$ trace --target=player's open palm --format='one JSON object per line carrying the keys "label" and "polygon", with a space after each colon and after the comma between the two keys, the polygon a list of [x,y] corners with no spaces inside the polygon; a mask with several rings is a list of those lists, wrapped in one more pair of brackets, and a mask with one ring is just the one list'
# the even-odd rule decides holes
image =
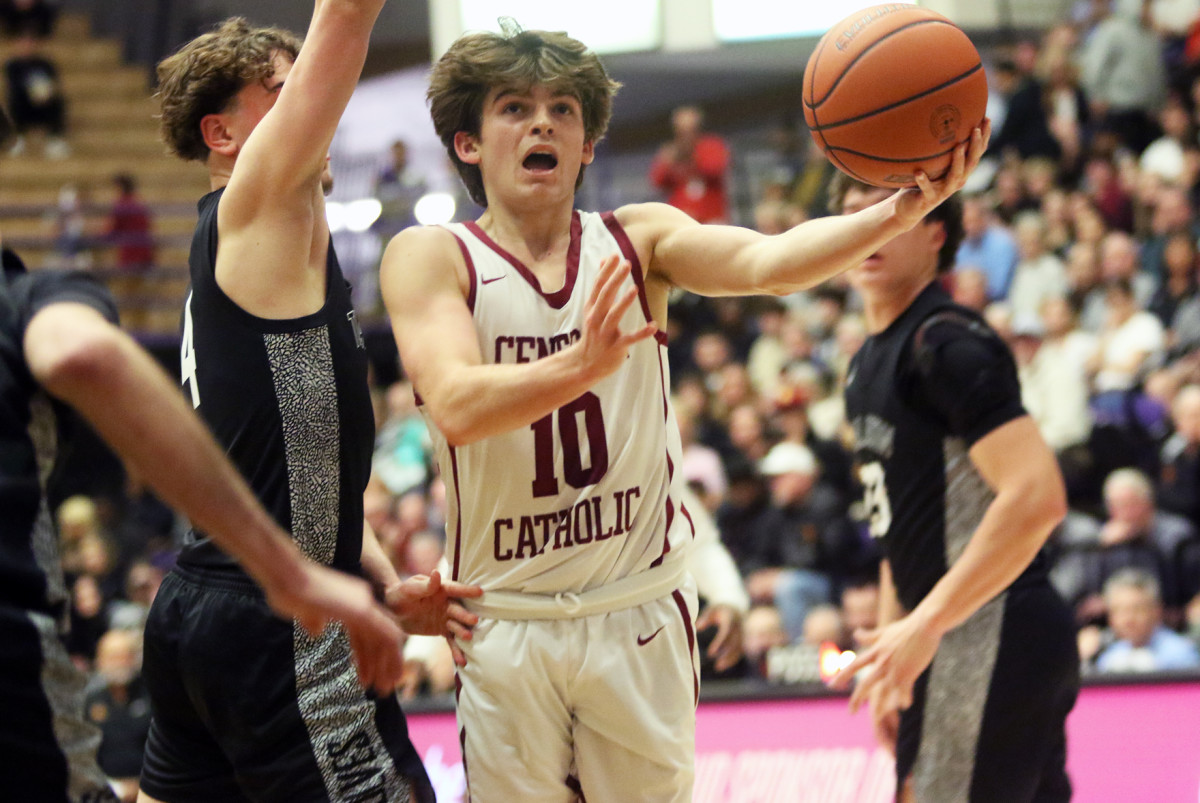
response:
{"label": "player's open palm", "polygon": [[633,344],[652,335],[657,328],[652,322],[632,332],[622,332],[621,322],[628,310],[637,298],[637,286],[630,286],[622,290],[626,278],[630,275],[631,267],[629,262],[614,255],[602,261],[598,279],[587,302],[583,330],[581,334],[580,351],[583,367],[598,380],[616,371],[621,365]]}

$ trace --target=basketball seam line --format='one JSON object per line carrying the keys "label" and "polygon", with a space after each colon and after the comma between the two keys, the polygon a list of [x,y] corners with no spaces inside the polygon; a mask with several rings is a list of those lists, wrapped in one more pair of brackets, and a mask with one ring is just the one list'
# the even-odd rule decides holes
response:
{"label": "basketball seam line", "polygon": [[[880,44],[896,34],[913,27],[928,24],[947,24],[955,27],[950,21],[936,19],[923,19],[908,23],[889,32],[870,44],[847,64],[822,98],[818,101],[814,96],[812,104],[808,104],[810,108],[814,110],[825,102],[833,93],[844,77],[855,64]],[[815,77],[812,85],[815,91]]]}
{"label": "basketball seam line", "polygon": [[831,145],[830,150],[850,155],[862,157],[881,162],[898,163],[918,162],[937,158],[953,152],[957,145],[943,151],[932,154],[902,158],[885,157],[859,151],[848,148]]}
{"label": "basketball seam line", "polygon": [[820,124],[819,130],[823,131],[845,125],[851,124],[888,111],[939,91],[970,76],[983,68],[981,62],[972,68],[938,85],[911,96],[853,117],[830,123]]}

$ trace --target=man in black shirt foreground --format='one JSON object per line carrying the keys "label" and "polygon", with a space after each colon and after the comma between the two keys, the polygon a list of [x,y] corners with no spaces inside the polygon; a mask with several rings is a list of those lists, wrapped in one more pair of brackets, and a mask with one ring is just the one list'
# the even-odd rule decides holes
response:
{"label": "man in black shirt foreground", "polygon": [[[1006,346],[977,314],[953,303],[937,279],[950,268],[961,234],[960,208],[952,199],[929,214],[924,222],[882,247],[852,272],[852,282],[862,297],[870,335],[850,364],[846,393],[847,415],[855,431],[855,451],[871,533],[883,546],[879,627],[857,635],[864,649],[833,681],[840,688],[859,675],[850,708],[869,704],[877,738],[896,754],[899,801],[1064,801],[1070,798],[1064,725],[1078,691],[1078,660],[1070,611],[1048,582],[1040,549],[1066,510],[1065,491],[1055,458],[1022,406],[1015,364]],[[865,208],[890,191],[844,181],[834,197],[843,214]]]}

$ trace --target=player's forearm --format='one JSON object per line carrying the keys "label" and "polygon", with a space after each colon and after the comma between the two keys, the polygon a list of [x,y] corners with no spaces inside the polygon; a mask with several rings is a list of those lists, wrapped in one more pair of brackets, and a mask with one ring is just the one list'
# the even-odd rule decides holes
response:
{"label": "player's forearm", "polygon": [[898,598],[891,572],[890,564],[887,560],[883,560],[880,565],[879,584],[879,600],[877,626],[881,628],[903,616],[904,612]]}
{"label": "player's forearm", "polygon": [[362,539],[361,564],[364,575],[380,589],[386,589],[402,582],[394,566],[385,553],[371,525],[364,521]]}
{"label": "player's forearm", "polygon": [[441,372],[439,379],[428,392],[418,387],[427,408],[435,423],[451,445],[461,446],[495,435],[526,427],[582,395],[601,378],[581,363],[577,348],[573,346],[531,363],[511,364],[466,365]]}
{"label": "player's forearm", "polygon": [[943,633],[955,628],[1010,585],[1027,568],[1065,512],[1065,501],[1061,498],[1061,484],[1048,480],[1001,490],[992,502],[961,556],[917,607],[913,614],[926,620],[935,631]]}
{"label": "player's forearm", "polygon": [[786,232],[767,239],[758,246],[760,253],[756,267],[757,283],[773,294],[784,295],[813,286],[860,264],[889,241],[913,226],[896,215],[893,196],[852,215],[836,215],[810,220]]}
{"label": "player's forearm", "polygon": [[36,315],[26,334],[25,346],[32,373],[47,390],[79,411],[118,455],[147,479],[164,502],[181,511],[243,565],[261,583],[268,586],[286,583],[299,566],[300,553],[261,505],[166,374],[129,337],[86,308],[65,304],[50,307]]}

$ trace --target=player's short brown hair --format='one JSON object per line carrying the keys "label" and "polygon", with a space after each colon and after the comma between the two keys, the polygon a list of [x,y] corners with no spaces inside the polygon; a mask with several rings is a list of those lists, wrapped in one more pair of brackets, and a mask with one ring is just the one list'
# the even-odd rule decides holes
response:
{"label": "player's short brown hair", "polygon": [[[962,220],[962,201],[957,193],[944,201],[925,216],[925,222],[941,222],[945,235],[945,240],[938,254],[937,274],[949,273],[954,268],[957,251],[964,235]],[[838,170],[830,181],[828,193],[828,209],[833,214],[841,214],[842,206],[845,196],[850,189],[854,188],[866,191],[876,191],[882,189],[851,177]]]}
{"label": "player's short brown hair", "polygon": [[[506,23],[504,33],[482,32],[467,34],[457,39],[433,67],[427,97],[434,127],[474,202],[487,206],[480,167],[463,163],[457,156],[454,145],[455,134],[462,130],[476,136],[480,132],[483,104],[489,92],[498,87],[512,88],[521,92],[537,84],[577,98],[581,105],[586,140],[596,144],[602,139],[611,118],[613,98],[620,84],[609,77],[599,58],[582,43],[564,33],[521,29]],[[582,168],[576,186],[583,180]]]}
{"label": "player's short brown hair", "polygon": [[285,54],[294,60],[300,51],[301,40],[291,32],[273,27],[253,27],[243,17],[226,19],[213,30],[192,40],[157,65],[158,88],[157,95],[161,104],[160,128],[163,141],[173,153],[186,160],[205,161],[210,153],[200,129],[200,121],[207,115],[224,111],[243,88],[257,81],[266,81],[274,73],[274,61],[277,54]]}

